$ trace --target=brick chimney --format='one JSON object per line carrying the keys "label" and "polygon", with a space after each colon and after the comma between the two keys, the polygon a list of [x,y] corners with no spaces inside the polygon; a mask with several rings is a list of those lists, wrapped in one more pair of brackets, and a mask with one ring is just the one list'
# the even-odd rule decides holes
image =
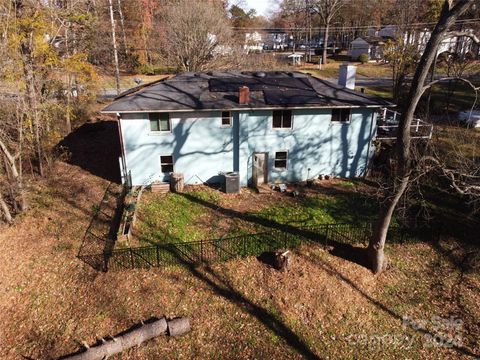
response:
{"label": "brick chimney", "polygon": [[248,104],[250,101],[250,94],[249,89],[247,86],[243,86],[239,88],[239,104]]}

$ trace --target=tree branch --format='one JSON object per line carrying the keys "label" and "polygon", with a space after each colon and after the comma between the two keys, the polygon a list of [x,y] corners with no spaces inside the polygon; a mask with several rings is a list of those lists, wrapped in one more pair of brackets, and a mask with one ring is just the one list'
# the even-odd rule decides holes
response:
{"label": "tree branch", "polygon": [[480,40],[473,32],[467,31],[450,31],[445,34],[444,38],[455,37],[468,37],[476,44],[480,44]]}
{"label": "tree branch", "polygon": [[467,84],[476,92],[480,90],[480,86],[478,87],[475,86],[472,82],[465,78],[459,77],[444,77],[446,78],[441,78],[433,81],[426,85],[422,88],[422,93],[424,92],[431,87],[436,84],[444,81],[453,80],[465,82]]}

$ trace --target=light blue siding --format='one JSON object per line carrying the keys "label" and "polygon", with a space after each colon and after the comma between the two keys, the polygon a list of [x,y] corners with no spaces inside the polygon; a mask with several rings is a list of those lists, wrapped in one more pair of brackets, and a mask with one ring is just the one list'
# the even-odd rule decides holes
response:
{"label": "light blue siding", "polygon": [[[256,152],[268,152],[268,182],[283,181],[294,182],[316,177],[321,174],[332,174],[344,177],[362,176],[366,169],[368,153],[371,158],[374,150],[370,143],[374,132],[375,114],[373,109],[353,109],[350,124],[331,123],[331,111],[327,109],[303,109],[293,111],[293,129],[272,129],[272,112],[267,110],[232,112],[232,127],[221,127],[221,112],[171,113],[172,133],[151,134],[147,114],[121,114],[121,123],[127,168],[131,172],[133,184],[137,185],[157,180],[168,181],[168,175],[160,173],[160,155],[174,155],[175,171],[184,173],[186,183],[191,184],[220,181],[219,172],[240,171],[242,186],[248,185],[252,175],[252,155]],[[288,169],[278,170],[274,168],[275,151],[288,151]]]}

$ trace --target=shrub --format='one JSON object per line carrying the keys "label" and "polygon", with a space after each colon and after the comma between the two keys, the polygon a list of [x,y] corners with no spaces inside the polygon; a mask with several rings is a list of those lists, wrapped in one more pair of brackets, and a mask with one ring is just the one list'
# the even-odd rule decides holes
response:
{"label": "shrub", "polygon": [[367,63],[369,61],[369,57],[368,54],[364,53],[365,54],[361,54],[358,58],[359,61],[363,64]]}

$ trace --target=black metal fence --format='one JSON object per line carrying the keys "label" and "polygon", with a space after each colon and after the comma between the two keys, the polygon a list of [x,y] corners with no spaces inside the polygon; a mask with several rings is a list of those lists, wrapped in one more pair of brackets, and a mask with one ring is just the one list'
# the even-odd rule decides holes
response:
{"label": "black metal fence", "polygon": [[[212,263],[226,261],[237,257],[252,256],[258,256],[264,252],[282,249],[292,249],[303,243],[317,243],[325,246],[339,244],[366,245],[372,232],[371,224],[356,225],[346,224],[325,224],[299,228],[287,227],[283,229],[277,229],[267,232],[248,234],[232,237],[189,242],[183,242],[159,244],[149,246],[120,249],[108,249],[100,254],[82,255],[78,257],[90,264],[97,264],[97,267],[105,271],[112,270],[174,266],[189,266],[204,263]],[[399,227],[391,227],[389,234],[389,242],[404,242],[417,236]]]}

